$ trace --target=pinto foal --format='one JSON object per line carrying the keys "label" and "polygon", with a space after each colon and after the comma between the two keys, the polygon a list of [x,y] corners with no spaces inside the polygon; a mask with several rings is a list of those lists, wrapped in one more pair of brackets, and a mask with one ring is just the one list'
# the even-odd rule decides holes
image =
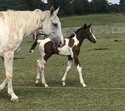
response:
{"label": "pinto foal", "polygon": [[31,49],[30,50],[31,53],[35,48],[35,45],[36,47],[37,43],[41,43],[39,45],[39,49],[41,54],[41,58],[38,60],[37,61],[37,73],[36,82],[34,83],[38,84],[41,77],[42,81],[42,83],[43,83],[45,87],[49,87],[48,86],[45,79],[44,72],[45,65],[48,59],[54,54],[63,55],[68,57],[68,60],[66,70],[62,79],[62,83],[64,87],[66,84],[65,82],[67,74],[71,68],[73,62],[73,60],[75,64],[79,74],[80,82],[84,88],[85,86],[86,88],[86,84],[84,82],[82,75],[82,67],[80,65],[79,61],[78,56],[80,52],[80,47],[82,44],[84,39],[86,38],[93,43],[96,43],[96,39],[94,35],[91,30],[91,24],[87,26],[85,23],[84,26],[80,28],[72,35],[64,40],[64,46],[56,48],[54,45],[54,43],[49,39],[51,38],[49,38],[42,40],[38,40],[33,44]]}

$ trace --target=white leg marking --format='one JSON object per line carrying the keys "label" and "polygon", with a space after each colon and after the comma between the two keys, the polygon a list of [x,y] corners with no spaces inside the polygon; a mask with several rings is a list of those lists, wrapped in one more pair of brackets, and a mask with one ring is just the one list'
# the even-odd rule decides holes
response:
{"label": "white leg marking", "polygon": [[40,69],[37,65],[37,75],[36,79],[35,84],[38,84],[40,79]]}
{"label": "white leg marking", "polygon": [[67,74],[70,70],[72,65],[72,62],[74,61],[71,60],[67,62],[67,65],[66,70],[62,79],[62,85],[65,86],[67,84],[65,82]]}
{"label": "white leg marking", "polygon": [[86,88],[86,83],[85,85],[82,75],[82,69],[78,64],[77,69],[79,74],[80,82],[84,88],[85,86]]}
{"label": "white leg marking", "polygon": [[39,59],[37,61],[37,73],[36,82],[34,83],[38,84],[41,77],[41,74],[40,76],[42,69],[42,62],[41,61],[43,60]]}
{"label": "white leg marking", "polygon": [[48,87],[48,84],[46,82],[44,72],[44,68],[41,73],[42,85],[43,83],[46,88]]}
{"label": "white leg marking", "polygon": [[49,87],[48,86],[45,79],[44,72],[44,64],[46,63],[44,59],[40,58],[42,59],[37,60],[37,65],[38,69],[37,67],[37,73],[36,82],[34,83],[38,84],[41,77],[42,83],[42,85],[43,83],[45,87]]}

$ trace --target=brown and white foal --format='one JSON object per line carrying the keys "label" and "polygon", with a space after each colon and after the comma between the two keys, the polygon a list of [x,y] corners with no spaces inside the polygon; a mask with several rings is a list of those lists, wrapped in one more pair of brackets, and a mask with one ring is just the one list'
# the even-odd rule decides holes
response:
{"label": "brown and white foal", "polygon": [[31,50],[30,48],[30,52],[34,52],[32,51],[34,50],[36,45],[38,44],[36,43],[40,43],[39,45],[39,49],[41,54],[41,58],[38,60],[37,61],[37,73],[36,82],[34,83],[38,84],[41,77],[42,81],[42,83],[43,83],[45,87],[49,87],[48,86],[45,79],[44,72],[45,65],[48,59],[54,54],[63,55],[68,57],[68,61],[67,65],[66,70],[62,79],[62,83],[64,87],[66,84],[65,82],[67,74],[71,68],[73,62],[73,60],[75,64],[79,74],[80,82],[84,88],[85,86],[86,88],[86,84],[84,82],[82,75],[82,67],[80,65],[79,61],[78,56],[80,52],[80,48],[83,42],[83,40],[87,38],[87,39],[93,43],[96,43],[96,39],[94,35],[91,30],[91,24],[87,26],[85,23],[84,26],[80,28],[72,35],[64,40],[64,46],[56,48],[54,44],[50,38],[49,38],[42,40],[38,40],[33,44]]}

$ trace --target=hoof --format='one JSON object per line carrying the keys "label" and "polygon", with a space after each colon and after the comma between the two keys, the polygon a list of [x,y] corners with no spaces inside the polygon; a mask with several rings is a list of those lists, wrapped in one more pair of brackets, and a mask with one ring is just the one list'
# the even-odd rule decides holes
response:
{"label": "hoof", "polygon": [[37,83],[35,83],[35,85],[40,85]]}
{"label": "hoof", "polygon": [[84,84],[83,87],[84,88],[88,87]]}
{"label": "hoof", "polygon": [[39,81],[37,79],[35,83],[37,86],[39,83]]}
{"label": "hoof", "polygon": [[46,83],[45,86],[44,84],[45,88],[49,88],[49,87]]}
{"label": "hoof", "polygon": [[15,99],[11,99],[11,102],[19,102],[19,99],[17,98]]}

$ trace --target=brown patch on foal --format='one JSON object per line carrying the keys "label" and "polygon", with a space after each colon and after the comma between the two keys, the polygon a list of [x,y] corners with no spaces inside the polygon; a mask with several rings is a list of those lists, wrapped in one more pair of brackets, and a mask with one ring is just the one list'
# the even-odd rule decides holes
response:
{"label": "brown patch on foal", "polygon": [[74,44],[74,39],[69,39],[69,45],[68,43],[69,47],[72,47]]}

